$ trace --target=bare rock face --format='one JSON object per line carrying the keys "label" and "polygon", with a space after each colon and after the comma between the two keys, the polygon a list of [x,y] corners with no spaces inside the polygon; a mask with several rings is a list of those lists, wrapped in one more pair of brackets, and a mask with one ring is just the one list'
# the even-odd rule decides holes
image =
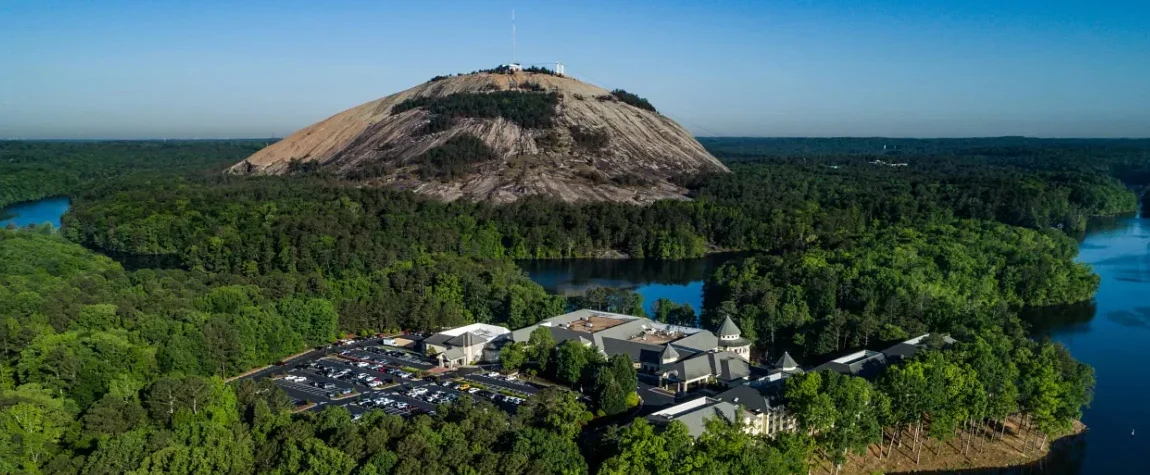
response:
{"label": "bare rock face", "polygon": [[[287,174],[299,169],[318,168],[370,186],[388,186],[407,189],[446,200],[464,199],[505,203],[537,195],[570,202],[604,201],[646,203],[661,199],[682,198],[686,191],[669,180],[679,175],[729,171],[681,126],[659,113],[621,101],[609,91],[568,77],[542,73],[519,72],[511,73],[476,73],[438,79],[350,109],[303,129],[232,166],[228,171],[239,174]],[[430,101],[496,93],[505,95],[546,94],[553,105],[548,107],[546,124],[529,123],[496,113],[446,112],[429,107],[412,107],[413,101]],[[481,140],[487,152],[464,160],[465,164],[452,167],[450,173],[427,174],[428,167],[443,167],[444,149],[462,138]]]}

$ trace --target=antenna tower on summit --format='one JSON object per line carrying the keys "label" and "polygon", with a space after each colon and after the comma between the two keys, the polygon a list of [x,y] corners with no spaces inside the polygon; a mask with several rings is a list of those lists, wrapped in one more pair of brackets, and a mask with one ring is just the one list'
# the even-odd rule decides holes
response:
{"label": "antenna tower on summit", "polygon": [[521,65],[516,61],[516,33],[515,12],[513,8],[511,16],[512,24],[512,59],[511,63],[507,65],[507,69],[512,72],[521,71],[522,69]]}

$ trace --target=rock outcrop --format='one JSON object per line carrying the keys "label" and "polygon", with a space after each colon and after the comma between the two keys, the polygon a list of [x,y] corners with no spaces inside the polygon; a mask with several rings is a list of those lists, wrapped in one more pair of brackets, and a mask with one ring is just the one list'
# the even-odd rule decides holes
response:
{"label": "rock outcrop", "polygon": [[[410,89],[350,109],[298,131],[228,169],[237,174],[286,174],[309,169],[329,172],[369,186],[388,186],[407,189],[446,200],[464,199],[509,202],[529,196],[540,195],[570,202],[603,201],[646,203],[661,199],[681,198],[686,191],[672,179],[684,175],[729,171],[683,128],[644,103],[568,77],[544,73],[526,72],[502,73],[482,72],[436,79]],[[481,153],[459,153],[460,148],[485,148]],[[520,99],[535,109],[524,111]],[[544,97],[525,97],[518,94],[540,94]]]}

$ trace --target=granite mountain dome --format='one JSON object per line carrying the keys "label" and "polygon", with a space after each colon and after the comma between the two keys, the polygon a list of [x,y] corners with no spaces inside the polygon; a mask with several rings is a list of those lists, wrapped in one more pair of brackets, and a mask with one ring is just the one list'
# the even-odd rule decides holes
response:
{"label": "granite mountain dome", "polygon": [[371,185],[409,189],[445,200],[466,199],[508,202],[536,194],[566,201],[611,201],[641,203],[684,196],[685,190],[670,180],[678,175],[729,171],[683,128],[658,112],[645,100],[621,90],[611,91],[543,70],[513,72],[492,71],[436,78],[419,86],[349,109],[296,132],[229,168],[233,174],[285,174],[300,170],[319,170]]}

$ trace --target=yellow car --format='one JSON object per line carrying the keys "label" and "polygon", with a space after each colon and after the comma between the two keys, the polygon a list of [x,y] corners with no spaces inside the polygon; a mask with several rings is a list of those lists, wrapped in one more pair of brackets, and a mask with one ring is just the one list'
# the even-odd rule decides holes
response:
{"label": "yellow car", "polygon": [[457,388],[460,391],[465,391],[471,387],[470,385],[465,383],[466,384],[463,384]]}

